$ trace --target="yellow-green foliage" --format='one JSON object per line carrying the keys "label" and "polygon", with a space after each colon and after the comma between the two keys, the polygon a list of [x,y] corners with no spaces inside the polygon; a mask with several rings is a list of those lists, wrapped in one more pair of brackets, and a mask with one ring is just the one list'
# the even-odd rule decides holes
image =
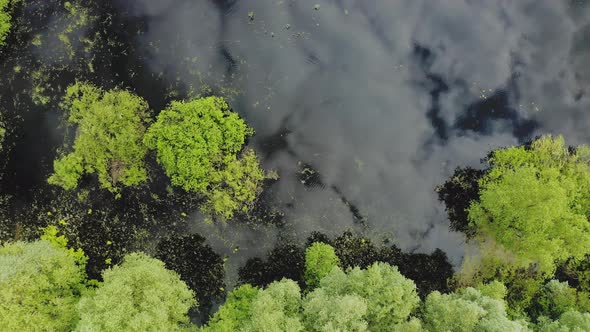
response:
{"label": "yellow-green foliage", "polygon": [[117,89],[105,92],[101,89],[86,83],[77,83],[68,87],[62,107],[69,111],[69,122],[77,125],[76,137],[74,144],[74,151],[62,157],[54,162],[54,174],[48,179],[49,183],[61,186],[65,189],[72,189],[76,187],[81,176],[86,173],[97,173],[101,187],[117,193],[121,185],[128,186],[137,185],[147,180],[147,173],[144,163],[144,158],[147,151],[142,141],[146,126],[148,105],[144,100],[128,91]]}
{"label": "yellow-green foliage", "polygon": [[562,137],[546,136],[532,143],[531,148],[513,147],[495,151],[490,158],[491,170],[480,182],[480,201],[472,204],[468,211],[470,223],[475,227],[481,239],[490,237],[513,254],[517,265],[525,267],[532,263],[539,264],[540,270],[549,274],[553,272],[556,261],[563,261],[570,257],[581,258],[590,251],[590,224],[587,219],[590,214],[590,148],[582,145],[570,154]]}
{"label": "yellow-green foliage", "polygon": [[207,199],[201,206],[202,211],[222,216],[226,219],[232,218],[237,211],[244,213],[248,212],[259,193],[261,189],[261,182],[265,176],[254,151],[249,149],[242,154],[241,159],[235,159],[229,162],[224,169],[216,170],[212,170],[211,177],[210,188],[205,192]]}
{"label": "yellow-green foliage", "polygon": [[89,259],[81,248],[75,249],[67,247],[68,239],[63,235],[58,235],[59,232],[56,226],[51,225],[43,229],[44,232],[40,239],[47,241],[59,249],[63,249],[67,251],[70,256],[78,263],[76,264],[85,265]]}
{"label": "yellow-green foliage", "polygon": [[190,289],[182,282],[177,274],[172,271],[166,270],[162,262],[139,253],[135,253],[126,256],[123,263],[110,269],[103,271],[103,282],[95,291],[83,297],[78,304],[80,320],[76,330],[84,331],[178,331],[189,327],[188,310],[197,304]]}
{"label": "yellow-green foliage", "polygon": [[231,218],[236,211],[246,212],[257,196],[264,174],[253,151],[246,150],[240,159],[238,155],[247,138],[255,132],[235,113],[230,111],[225,99],[218,97],[207,97],[184,102],[173,101],[170,106],[159,114],[157,121],[148,129],[144,141],[149,148],[156,150],[158,162],[162,165],[171,182],[187,191],[196,192],[208,198],[203,207],[204,211],[214,213],[225,218]]}
{"label": "yellow-green foliage", "polygon": [[0,0],[0,46],[5,45],[5,40],[10,30],[11,26],[11,0]]}
{"label": "yellow-green foliage", "polygon": [[239,331],[246,323],[250,318],[250,311],[253,301],[256,297],[259,291],[259,289],[246,284],[235,289],[229,293],[225,302],[215,313],[213,317],[209,320],[208,325],[203,328],[203,331],[210,332],[224,332]]}
{"label": "yellow-green foliage", "polygon": [[76,304],[81,293],[84,289],[85,280],[84,265],[77,262],[74,256],[64,249],[46,241],[43,240],[31,243],[18,242],[6,244],[0,248],[0,329],[4,331],[72,331],[79,317],[76,311]]}
{"label": "yellow-green foliage", "polygon": [[319,284],[321,279],[331,272],[333,268],[340,264],[340,259],[336,256],[334,248],[330,245],[319,242],[315,242],[310,247],[306,249],[305,258],[305,281],[309,290],[316,288]]}

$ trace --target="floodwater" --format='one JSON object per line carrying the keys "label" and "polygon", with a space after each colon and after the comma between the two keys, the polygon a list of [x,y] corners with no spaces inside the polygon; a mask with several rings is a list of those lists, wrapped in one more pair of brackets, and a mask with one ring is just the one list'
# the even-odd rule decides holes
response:
{"label": "floodwater", "polygon": [[[284,210],[288,223],[297,234],[319,229],[332,235],[359,224],[350,206],[354,206],[366,225],[363,230],[372,236],[392,239],[406,249],[428,252],[437,247],[444,249],[456,263],[461,256],[463,237],[449,231],[443,208],[437,201],[433,189],[458,166],[477,165],[489,149],[518,143],[542,133],[562,134],[574,144],[588,142],[588,71],[585,39],[589,37],[590,7],[583,1],[449,1],[389,0],[355,1],[350,0],[164,1],[139,0],[131,6],[136,14],[149,16],[147,32],[140,39],[151,56],[152,70],[180,74],[180,79],[190,84],[196,80],[186,68],[195,68],[204,75],[198,79],[214,85],[223,79],[239,92],[231,104],[257,131],[251,145],[264,154],[264,167],[277,169],[282,179],[271,188],[276,203]],[[321,185],[306,186],[297,174],[305,168],[301,165],[310,165],[321,179]]]}
{"label": "floodwater", "polygon": [[[393,241],[406,250],[428,252],[441,247],[456,265],[461,261],[464,238],[449,230],[443,206],[437,201],[434,187],[445,180],[457,166],[477,166],[488,150],[518,143],[544,133],[563,134],[571,144],[589,143],[589,67],[586,63],[590,34],[590,7],[585,1],[523,0],[516,1],[460,0],[234,0],[118,0],[115,7],[145,23],[131,39],[152,75],[196,91],[208,85],[212,92],[223,95],[257,132],[249,144],[260,153],[265,168],[277,170],[281,178],[268,189],[271,203],[284,213],[285,228],[279,230],[269,225],[255,230],[243,225],[225,225],[222,233],[208,239],[217,250],[229,252],[238,245],[249,257],[266,251],[281,231],[301,240],[313,230],[336,235],[351,227],[374,239]],[[214,235],[216,226],[201,223],[202,215],[193,215],[193,230]]]}

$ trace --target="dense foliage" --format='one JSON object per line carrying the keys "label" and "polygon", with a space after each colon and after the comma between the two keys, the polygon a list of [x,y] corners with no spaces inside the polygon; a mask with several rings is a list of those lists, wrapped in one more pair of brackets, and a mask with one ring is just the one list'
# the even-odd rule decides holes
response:
{"label": "dense foliage", "polygon": [[175,101],[158,115],[157,121],[149,128],[144,140],[146,145],[157,152],[157,159],[174,185],[180,186],[187,191],[198,193],[208,198],[203,207],[206,212],[212,212],[227,219],[232,218],[235,212],[247,212],[258,194],[264,174],[253,151],[247,149],[239,159],[238,155],[246,141],[254,132],[236,113],[230,111],[226,101],[219,97],[207,97],[184,102]]}
{"label": "dense foliage", "polygon": [[[272,282],[264,288],[257,288],[245,283],[230,292],[225,302],[210,318],[202,331],[435,331],[587,331],[590,316],[587,295],[582,296],[566,283],[554,280],[547,283],[533,300],[536,311],[529,320],[526,316],[511,316],[505,298],[509,290],[501,283],[496,281],[475,287],[459,288],[451,293],[431,292],[423,302],[419,299],[415,283],[402,275],[395,266],[377,262],[364,269],[357,267],[344,271],[339,267],[334,248],[324,243],[316,242],[310,245],[306,253],[306,275],[314,280],[303,290],[295,281],[285,278]],[[53,227],[48,227],[42,240],[30,243],[18,242],[4,245],[0,250],[0,296],[3,300],[0,304],[2,325],[17,330],[34,329],[92,331],[176,331],[197,329],[189,321],[188,311],[196,305],[196,294],[188,288],[179,275],[165,268],[164,263],[141,253],[128,254],[121,264],[105,270],[102,282],[87,282],[83,269],[87,258],[82,251],[67,247],[69,241]],[[164,244],[165,252],[171,255],[181,246],[191,245],[182,239]],[[197,252],[207,248],[197,241]],[[191,269],[174,266],[185,273]],[[197,283],[197,292],[204,286]],[[35,319],[28,318],[34,312]]]}
{"label": "dense foliage", "polygon": [[11,26],[11,0],[0,0],[0,48],[5,44],[5,40],[10,30]]}
{"label": "dense foliage", "polygon": [[116,90],[105,91],[92,85],[84,83],[77,83],[68,87],[62,106],[68,113],[68,122],[77,125],[73,151],[63,156],[54,163],[55,172],[49,179],[49,183],[61,186],[65,189],[75,189],[82,175],[87,174],[97,173],[101,187],[117,193],[120,186],[133,186],[147,180],[147,172],[144,166],[144,158],[147,151],[142,142],[147,120],[147,103],[141,98],[125,90]]}
{"label": "dense foliage", "polygon": [[334,267],[338,266],[340,262],[334,251],[334,248],[329,245],[320,242],[316,242],[306,249],[305,258],[305,282],[307,287],[311,289],[316,288],[324,277],[331,272]]}
{"label": "dense foliage", "polygon": [[[138,42],[151,24],[120,1],[0,0],[0,158],[0,331],[125,331],[142,330],[267,331],[524,331],[570,332],[590,331],[590,147],[568,147],[561,137],[545,136],[524,145],[489,152],[484,169],[459,168],[436,190],[447,211],[451,229],[466,234],[467,250],[461,269],[455,273],[444,252],[437,249],[430,253],[405,252],[391,243],[378,243],[359,233],[347,232],[333,238],[317,233],[311,235],[306,245],[291,240],[290,228],[279,219],[286,213],[259,197],[265,175],[255,152],[244,146],[255,132],[227,104],[241,102],[229,85],[216,86],[213,78],[191,71],[195,83],[181,82],[184,74],[165,67],[160,74],[152,72],[154,61],[142,53],[146,47],[155,54],[163,50],[156,44]],[[240,267],[238,284],[232,284],[231,268],[225,276],[227,258],[212,249],[222,247],[217,240],[193,233],[199,227],[190,216],[198,209],[219,219],[266,223],[276,226],[279,243],[264,257],[253,257]],[[300,161],[305,171],[291,176],[310,190],[314,185],[329,187],[305,159]],[[265,157],[288,146],[286,126],[269,142]],[[245,63],[225,48],[221,51],[232,63],[224,80],[242,82],[234,70]],[[365,222],[357,208],[341,197],[358,221]],[[64,127],[53,121],[61,115],[65,118]],[[161,113],[152,119],[148,105]]]}
{"label": "dense foliage", "polygon": [[84,266],[72,255],[65,249],[43,240],[30,243],[20,242],[4,244],[0,249],[0,325],[4,331],[31,331],[35,330],[56,331],[72,330],[75,326],[78,319],[76,304],[80,295],[85,289],[84,283],[85,279]]}
{"label": "dense foliage", "polygon": [[472,204],[468,209],[470,222],[482,237],[489,237],[516,256],[517,264],[526,265],[536,262],[542,271],[549,273],[554,271],[556,261],[564,261],[571,257],[579,259],[590,252],[590,224],[587,219],[590,213],[590,148],[582,145],[570,152],[562,137],[547,136],[534,141],[528,149],[517,147],[497,150],[491,154],[489,161],[491,168],[480,182],[480,194],[479,201]]}
{"label": "dense foliage", "polygon": [[189,321],[187,313],[190,308],[196,304],[192,293],[175,272],[166,270],[162,262],[141,254],[134,253],[127,256],[121,265],[106,270],[103,274],[103,281],[96,290],[82,297],[78,305],[80,320],[76,330],[83,331],[178,331],[186,328]]}

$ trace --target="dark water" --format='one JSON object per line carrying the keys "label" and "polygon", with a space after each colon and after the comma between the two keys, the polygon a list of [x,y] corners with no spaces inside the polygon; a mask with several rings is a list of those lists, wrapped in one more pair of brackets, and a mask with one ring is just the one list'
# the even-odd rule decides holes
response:
{"label": "dark water", "polygon": [[[283,178],[272,188],[276,201],[284,208],[289,224],[297,234],[314,229],[336,234],[346,227],[355,227],[357,217],[348,206],[352,204],[369,226],[367,232],[376,237],[392,237],[405,248],[426,251],[441,247],[455,259],[461,256],[462,236],[449,232],[442,207],[436,201],[433,190],[457,165],[476,165],[489,149],[517,143],[542,133],[562,134],[573,143],[588,143],[587,47],[583,46],[589,32],[590,10],[585,1],[397,1],[387,0],[365,1],[158,1],[142,0],[131,5],[137,14],[149,16],[147,33],[140,39],[152,56],[152,70],[179,72],[183,81],[192,84],[197,79],[187,71],[186,59],[198,58],[192,65],[204,74],[200,79],[215,85],[222,78],[239,92],[232,104],[258,132],[252,145],[260,151],[269,150],[264,166],[277,169]],[[304,186],[297,175],[303,164],[311,165],[321,176],[322,186]],[[149,43],[158,43],[158,51],[151,48]]]}
{"label": "dark water", "polygon": [[[542,133],[564,134],[571,144],[590,143],[588,83],[590,79],[587,63],[590,32],[590,7],[583,1],[523,0],[519,1],[339,0],[234,0],[115,0],[115,8],[127,14],[126,21],[141,21],[137,33],[128,36],[134,46],[133,57],[141,58],[151,76],[160,79],[147,97],[157,100],[161,91],[158,84],[177,84],[198,91],[204,85],[228,98],[234,110],[240,113],[257,132],[250,145],[261,154],[265,168],[276,169],[282,178],[269,189],[273,204],[283,211],[287,233],[300,240],[313,230],[337,235],[347,228],[358,229],[374,239],[396,241],[403,249],[427,252],[440,247],[458,264],[462,255],[463,237],[448,230],[448,221],[432,190],[459,166],[476,166],[489,149],[520,143]],[[210,235],[209,240],[218,250],[230,253],[239,245],[245,257],[263,253],[273,244],[280,230],[267,226],[255,229],[240,225],[213,226],[200,223],[202,216],[194,215],[192,229]],[[127,78],[129,82],[149,85],[145,80]]]}

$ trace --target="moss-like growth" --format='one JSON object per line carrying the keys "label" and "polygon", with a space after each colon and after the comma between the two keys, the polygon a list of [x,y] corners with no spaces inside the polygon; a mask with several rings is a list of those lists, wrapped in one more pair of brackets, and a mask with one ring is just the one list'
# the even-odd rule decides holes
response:
{"label": "moss-like growth", "polygon": [[54,162],[55,173],[48,179],[49,183],[61,186],[65,189],[72,189],[76,187],[80,178],[84,174],[97,173],[100,186],[112,192],[118,192],[121,186],[134,186],[147,180],[147,172],[144,166],[144,158],[147,151],[142,141],[146,126],[148,105],[144,100],[128,91],[115,89],[106,92],[92,85],[84,83],[76,83],[68,88],[62,106],[69,111],[68,123],[77,124],[77,130],[74,145],[74,151],[62,157]]}

